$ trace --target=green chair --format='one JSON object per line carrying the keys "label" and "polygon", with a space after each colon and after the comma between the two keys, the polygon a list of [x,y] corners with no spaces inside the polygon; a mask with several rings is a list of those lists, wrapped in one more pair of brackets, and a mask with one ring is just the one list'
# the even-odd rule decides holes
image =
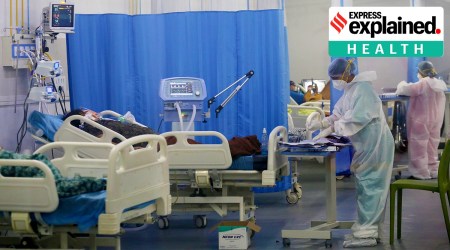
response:
{"label": "green chair", "polygon": [[448,211],[446,197],[446,193],[450,203],[450,192],[449,175],[450,153],[450,140],[448,140],[446,144],[439,164],[437,181],[424,180],[402,179],[393,182],[390,186],[390,244],[393,244],[394,232],[395,203],[396,192],[398,191],[397,206],[397,238],[401,239],[402,202],[402,189],[412,189],[430,191],[439,193],[446,226],[448,238],[450,242],[450,227]]}

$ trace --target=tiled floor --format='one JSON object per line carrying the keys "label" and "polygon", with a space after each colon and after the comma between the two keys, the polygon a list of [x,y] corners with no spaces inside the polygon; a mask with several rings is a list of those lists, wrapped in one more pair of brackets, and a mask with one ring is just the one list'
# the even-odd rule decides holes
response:
{"label": "tiled floor", "polygon": [[[297,205],[288,205],[283,193],[273,193],[257,194],[255,200],[258,206],[256,213],[257,224],[262,227],[261,232],[257,233],[253,239],[250,249],[288,249],[283,247],[281,236],[281,229],[301,229],[309,227],[309,221],[325,219],[325,200],[323,168],[311,162],[307,162],[302,166],[301,182],[303,189],[303,196]],[[381,242],[375,247],[363,249],[415,249],[419,250],[426,249],[450,249],[450,245],[447,236],[438,194],[421,191],[404,191],[402,240],[395,240],[394,245],[389,246],[389,215],[387,211],[381,237]],[[203,229],[198,229],[193,225],[192,213],[185,214],[175,213],[170,217],[170,228],[166,230],[159,230],[156,225],[150,225],[145,229],[135,232],[127,232],[122,239],[122,249],[218,249],[218,244],[217,232],[210,229],[222,219],[214,213],[208,214],[208,226]],[[338,220],[354,220],[356,216],[355,191],[352,177],[348,177],[337,183],[337,210]],[[292,239],[290,249],[325,249],[324,240],[308,240]],[[344,235],[350,232],[349,230],[333,230],[332,249],[342,249]],[[396,155],[396,164],[404,163],[404,155]],[[225,220],[238,220],[238,215],[234,213],[227,216]]]}

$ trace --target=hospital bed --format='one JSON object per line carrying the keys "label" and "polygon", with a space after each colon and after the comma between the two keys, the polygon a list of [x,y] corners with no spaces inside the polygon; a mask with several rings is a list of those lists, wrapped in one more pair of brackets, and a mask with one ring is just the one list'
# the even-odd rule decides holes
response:
{"label": "hospital bed", "polygon": [[[302,105],[293,105],[287,104],[288,112],[288,119],[293,120],[288,130],[295,130],[302,129],[306,131],[305,139],[313,139],[313,131],[306,130],[306,129],[306,124],[316,119],[322,121],[325,117],[325,113],[322,108],[314,106]],[[323,157],[312,157],[320,163],[323,161]],[[311,159],[311,157],[301,157],[304,159]]]}
{"label": "hospital bed", "polygon": [[330,115],[330,100],[322,100],[318,101],[313,101],[305,102],[301,104],[300,105],[300,106],[309,107],[316,107],[322,109],[325,115]]}
{"label": "hospital bed", "polygon": [[[59,126],[56,132],[49,131],[55,133],[49,137],[54,137],[54,141],[79,142],[96,142],[103,143],[107,142],[111,143],[114,141],[123,141],[127,139],[124,136],[87,118],[79,115],[74,115],[69,117],[60,124],[54,126]],[[86,150],[80,149],[80,153],[85,157],[95,158],[96,157],[108,157],[109,152],[102,149],[94,149]],[[80,129],[72,124],[74,121],[84,124],[88,124],[99,129],[102,133],[101,136],[95,136]],[[118,119],[123,116],[116,112],[110,110],[106,110],[99,113],[99,116],[108,119]],[[31,137],[42,144],[46,144],[52,142],[47,136],[41,136],[31,133]],[[44,114],[45,115],[42,119],[52,121],[55,116]],[[134,121],[132,123],[142,126],[145,126],[135,121]],[[35,124],[30,124],[30,126],[37,125]]]}
{"label": "hospital bed", "polygon": [[[325,118],[325,112],[319,107],[303,105],[292,105],[288,104],[287,107],[288,111],[288,115],[292,118],[292,125],[290,125],[294,127],[289,127],[289,129],[302,128],[306,128],[306,123],[310,120],[317,119],[321,120]],[[312,134],[309,130],[306,136],[306,139],[311,139]]]}
{"label": "hospital bed", "polygon": [[[269,136],[268,152],[267,157],[256,156],[240,157],[233,166],[228,142],[222,134],[212,131],[171,132],[162,134],[163,137],[175,136],[177,143],[168,146],[168,154],[170,174],[174,210],[216,212],[222,216],[226,216],[229,211],[239,211],[239,221],[254,218],[254,210],[256,209],[252,187],[272,187],[279,181],[290,176],[290,168],[286,157],[281,155],[277,147],[277,141],[287,141],[287,130],[281,126],[274,129]],[[123,136],[101,125],[82,116],[75,115],[66,119],[56,133],[54,137],[56,141],[89,142],[111,142],[114,138],[125,140]],[[76,120],[89,124],[101,130],[102,136],[96,137],[72,125],[71,122]],[[221,143],[216,144],[187,144],[187,137],[194,137],[198,140],[202,137],[212,137]],[[85,157],[98,157],[106,155],[100,150],[85,150],[81,149],[80,153]],[[291,200],[298,199],[300,190],[295,188],[285,190],[286,198]],[[198,227],[206,227],[206,216],[195,216],[195,222]],[[163,217],[158,220],[158,226],[162,229],[169,228],[169,222],[167,217]],[[265,169],[251,169],[252,164],[263,160]],[[105,111],[100,114],[112,114],[116,116],[121,116],[111,111]]]}
{"label": "hospital bed", "polygon": [[[269,137],[266,169],[260,170],[250,169],[247,161],[244,166],[236,166],[236,159],[233,164],[227,139],[220,133],[213,131],[177,131],[165,133],[161,136],[167,137],[172,136],[176,138],[176,143],[168,146],[168,152],[170,175],[172,185],[173,211],[208,212],[214,211],[221,216],[225,216],[231,211],[239,211],[239,221],[250,220],[255,220],[254,213],[256,209],[252,187],[273,187],[280,178],[290,176],[290,168],[286,156],[281,155],[278,145],[278,141],[287,141],[287,132],[284,127],[280,126],[272,130]],[[218,143],[204,144],[188,144],[188,138],[212,137],[217,139]],[[200,228],[205,227],[207,222],[204,215],[195,215],[194,219],[195,225]],[[287,196],[297,195],[290,189],[286,191]]]}
{"label": "hospital bed", "polygon": [[[163,137],[156,135],[142,135],[126,140],[119,144],[84,142],[56,142],[47,144],[39,148],[35,153],[47,154],[58,148],[63,155],[54,157],[51,161],[65,177],[81,176],[107,179],[106,190],[93,193],[88,193],[66,198],[58,198],[57,188],[54,175],[49,167],[41,161],[17,159],[0,159],[0,168],[7,166],[27,166],[39,168],[46,176],[37,178],[7,177],[0,175],[0,232],[0,246],[4,244],[11,245],[18,241],[23,246],[33,244],[40,247],[60,248],[65,249],[69,247],[80,248],[89,247],[94,249],[98,246],[112,246],[120,250],[120,236],[124,231],[121,227],[121,223],[152,223],[154,213],[160,216],[165,216],[171,213],[171,202],[166,141]],[[85,151],[94,150],[108,152],[108,157],[81,158],[81,148]],[[148,144],[145,148],[134,149],[133,145],[144,142]]]}

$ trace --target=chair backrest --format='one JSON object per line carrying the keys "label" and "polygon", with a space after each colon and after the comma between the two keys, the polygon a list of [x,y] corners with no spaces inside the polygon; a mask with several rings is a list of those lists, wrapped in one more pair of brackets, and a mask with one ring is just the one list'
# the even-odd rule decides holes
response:
{"label": "chair backrest", "polygon": [[439,189],[442,193],[442,191],[446,192],[450,187],[449,182],[449,178],[450,158],[450,138],[446,143],[443,153],[440,160],[438,172],[438,183]]}

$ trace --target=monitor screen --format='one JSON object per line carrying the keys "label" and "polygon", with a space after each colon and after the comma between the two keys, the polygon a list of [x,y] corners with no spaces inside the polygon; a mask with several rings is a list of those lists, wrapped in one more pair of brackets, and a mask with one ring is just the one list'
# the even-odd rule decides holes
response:
{"label": "monitor screen", "polygon": [[306,90],[308,90],[308,86],[310,86],[314,83],[317,84],[318,90],[320,93],[323,90],[327,82],[326,80],[307,79],[303,79],[305,80],[302,80],[303,85]]}
{"label": "monitor screen", "polygon": [[56,28],[73,28],[74,26],[74,5],[72,4],[51,4],[51,27]]}
{"label": "monitor screen", "polygon": [[170,94],[173,95],[192,95],[193,91],[192,88],[192,84],[188,82],[171,82],[170,85]]}

